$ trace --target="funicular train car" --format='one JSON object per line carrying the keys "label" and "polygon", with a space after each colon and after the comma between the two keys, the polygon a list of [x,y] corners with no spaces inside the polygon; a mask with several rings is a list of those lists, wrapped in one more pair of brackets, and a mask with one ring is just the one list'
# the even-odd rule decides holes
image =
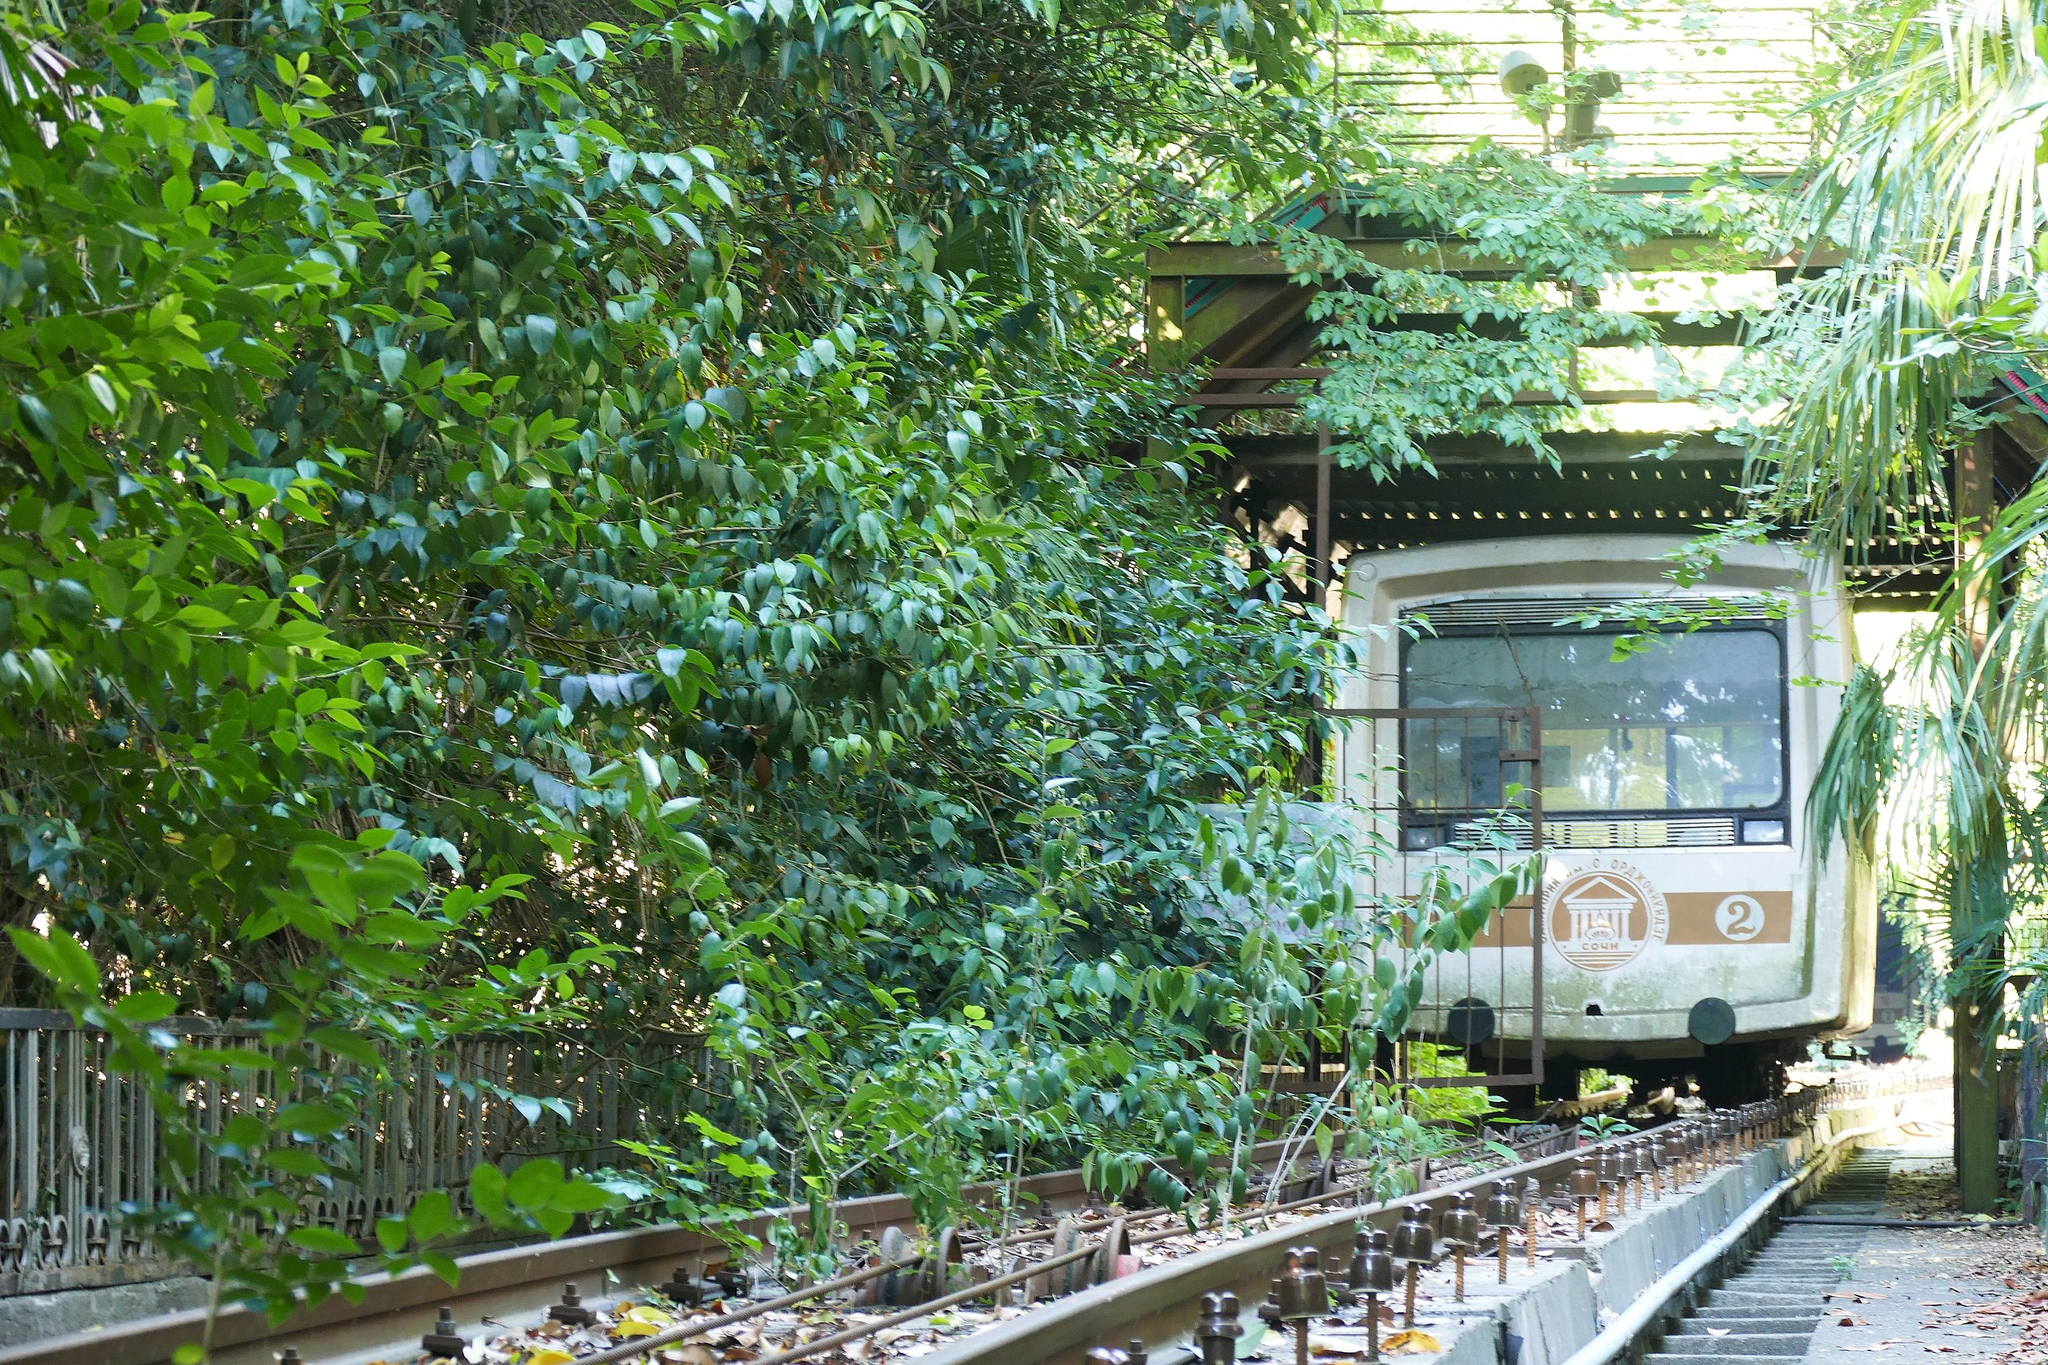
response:
{"label": "funicular train car", "polygon": [[1344,617],[1372,639],[1368,664],[1345,689],[1344,708],[1365,711],[1339,738],[1338,791],[1366,815],[1363,833],[1384,849],[1367,892],[1382,907],[1413,899],[1433,868],[1460,874],[1478,856],[1504,866],[1537,855],[1541,882],[1472,948],[1437,960],[1417,1022],[1425,1032],[1525,1067],[1537,1035],[1553,1091],[1582,1064],[1600,1063],[1642,1082],[1691,1073],[1714,1098],[1741,1098],[1768,1085],[1772,1060],[1803,1054],[1807,1042],[1864,1029],[1869,1021],[1877,900],[1863,850],[1817,848],[1803,806],[1853,664],[1847,599],[1835,574],[1787,544],[1739,549],[1691,606],[1714,602],[1712,624],[1655,635],[1615,658],[1627,620],[1582,624],[1621,604],[1659,597],[1685,608],[1665,574],[1674,536],[1558,535],[1469,541],[1355,556],[1348,565]]}
{"label": "funicular train car", "polygon": [[[1702,592],[1738,603],[1719,621],[1613,660],[1619,624],[1587,629],[1571,621],[1624,601],[1673,593],[1668,553],[1744,512],[1742,449],[1721,439],[1726,418],[1657,378],[1638,329],[1592,329],[1551,386],[1491,397],[1494,407],[1569,409],[1572,420],[1543,421],[1545,457],[1479,423],[1438,421],[1399,462],[1367,469],[1332,454],[1347,434],[1288,412],[1333,377],[1327,329],[1321,295],[1375,273],[1423,269],[1460,282],[1514,281],[1517,299],[1494,314],[1447,289],[1386,290],[1370,329],[1493,343],[1527,340],[1528,311],[1634,311],[1665,358],[1689,354],[1704,375],[1743,342],[1742,311],[1841,262],[1828,242],[1782,252],[1681,235],[1622,244],[1602,281],[1512,254],[1511,240],[1396,216],[1389,196],[1347,190],[1313,194],[1267,216],[1272,226],[1340,239],[1353,274],[1310,275],[1275,249],[1244,241],[1180,241],[1150,250],[1145,347],[1156,372],[1199,366],[1204,378],[1187,400],[1227,453],[1207,460],[1232,525],[1300,565],[1299,594],[1375,636],[1368,665],[1332,703],[1348,712],[1320,786],[1357,804],[1359,835],[1385,851],[1365,892],[1397,916],[1430,877],[1537,859],[1541,883],[1472,949],[1437,963],[1415,1025],[1424,1041],[1465,1051],[1473,1083],[1576,1094],[1577,1067],[1599,1063],[1641,1081],[1691,1075],[1719,1100],[1740,1098],[1774,1082],[1772,1061],[1863,1027],[1871,1011],[1876,902],[1866,850],[1816,847],[1805,804],[1853,662],[1849,607],[1923,608],[1954,561],[1939,509],[1995,506],[2048,467],[2048,405],[2038,378],[2011,373],[1989,401],[2012,419],[1979,435],[1986,456],[1908,513],[1831,565],[1782,542],[1733,549]],[[1343,48],[1373,103],[1404,89],[1420,147],[1517,146],[1614,197],[1687,195],[1695,172],[1784,140],[1778,167],[1802,162],[1811,129],[1773,124],[1742,99],[1672,110],[1626,75],[1599,69],[1600,51],[1652,52],[1630,22],[1570,4],[1499,13],[1428,3],[1415,17],[1499,61],[1501,97],[1446,102],[1432,72],[1364,40]],[[1779,15],[1739,61],[1797,65],[1818,30]],[[1668,34],[1668,70],[1726,65],[1688,34]],[[1526,96],[1567,71],[1562,124]]]}

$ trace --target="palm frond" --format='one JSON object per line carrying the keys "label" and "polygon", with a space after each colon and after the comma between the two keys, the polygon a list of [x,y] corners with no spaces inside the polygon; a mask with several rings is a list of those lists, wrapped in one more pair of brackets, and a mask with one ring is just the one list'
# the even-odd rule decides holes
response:
{"label": "palm frond", "polygon": [[1879,69],[1832,99],[1838,133],[1822,170],[1794,202],[1794,235],[1843,247],[1850,264],[1800,291],[1755,339],[1807,353],[1782,417],[1752,447],[1752,485],[1770,485],[1767,510],[1807,521],[1838,548],[1850,549],[1942,506],[1941,452],[1955,443],[1959,401],[1982,386],[1981,360],[1945,333],[1954,316],[2033,280],[2033,246],[2047,224],[2036,156],[2048,135],[2048,64],[2036,35],[2048,12],[2043,0],[1969,0],[1929,8],[1902,21]]}

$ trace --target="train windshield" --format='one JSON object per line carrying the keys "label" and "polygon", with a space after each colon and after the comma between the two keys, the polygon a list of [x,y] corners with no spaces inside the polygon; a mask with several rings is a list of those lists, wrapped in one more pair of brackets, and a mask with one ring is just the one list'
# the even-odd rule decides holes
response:
{"label": "train windshield", "polygon": [[[1544,632],[1417,638],[1408,644],[1402,669],[1406,707],[1541,707],[1543,808],[1550,814],[1587,812],[1743,811],[1777,807],[1783,796],[1783,651],[1779,635],[1767,629],[1713,629],[1661,640],[1621,661],[1611,658],[1615,635],[1596,631]],[[1468,809],[1499,780],[1498,740],[1471,726],[1417,719],[1407,727],[1409,801],[1419,809]]]}

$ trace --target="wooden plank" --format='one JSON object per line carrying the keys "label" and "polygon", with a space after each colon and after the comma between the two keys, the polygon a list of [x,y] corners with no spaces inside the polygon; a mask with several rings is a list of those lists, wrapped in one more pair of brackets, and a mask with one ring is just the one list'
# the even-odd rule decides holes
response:
{"label": "wooden plank", "polygon": [[[1192,314],[1183,314],[1182,359],[1203,356],[1225,363],[1272,363],[1272,343],[1292,329],[1303,325],[1306,307],[1316,290],[1298,286],[1279,276],[1239,281]],[[1314,349],[1314,339],[1320,337],[1322,324],[1312,324],[1310,344],[1300,353],[1305,356]]]}

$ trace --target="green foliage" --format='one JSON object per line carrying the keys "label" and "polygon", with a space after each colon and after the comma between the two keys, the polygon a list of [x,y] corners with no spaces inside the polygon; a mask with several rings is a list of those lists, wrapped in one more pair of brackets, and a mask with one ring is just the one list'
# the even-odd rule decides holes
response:
{"label": "green foliage", "polygon": [[[453,928],[449,896],[433,907],[415,900],[427,885],[421,867],[405,856],[308,839],[293,854],[291,883],[272,897],[273,910],[302,933],[313,951],[290,972],[267,981],[261,1048],[202,1036],[186,1040],[160,1026],[176,1005],[164,991],[111,992],[92,953],[66,930],[9,930],[14,947],[51,983],[57,1002],[108,1037],[110,1066],[144,1082],[162,1145],[161,1179],[173,1192],[164,1204],[124,1206],[122,1215],[138,1233],[211,1273],[214,1301],[233,1295],[259,1305],[277,1322],[299,1302],[317,1303],[350,1283],[364,1248],[344,1232],[304,1221],[306,1211],[339,1183],[360,1179],[361,1133],[380,1124],[391,1082],[384,1047],[416,1041],[422,1028],[446,1030],[520,1010],[535,1024],[565,1011],[521,1000],[547,980],[534,974],[435,987],[420,980],[428,956],[417,950]],[[550,1159],[536,1159],[507,1177],[493,1166],[478,1166],[472,1180],[473,1206],[488,1224],[513,1233],[562,1233],[576,1214],[603,1208],[612,1196]],[[441,1244],[471,1227],[445,1191],[427,1191],[406,1209],[377,1220],[373,1263],[393,1273],[424,1264],[453,1284],[457,1270]],[[271,1103],[241,1107],[223,1123],[210,1122],[202,1096],[264,1094]],[[473,907],[515,892],[503,882],[469,899]],[[578,966],[603,957],[587,949]]]}
{"label": "green foliage", "polygon": [[[752,1209],[770,1201],[771,1189],[767,1183],[775,1169],[757,1158],[775,1151],[774,1138],[765,1132],[752,1139],[741,1139],[693,1112],[684,1118],[698,1139],[695,1153],[662,1141],[623,1141],[621,1147],[642,1159],[644,1169],[600,1172],[594,1179],[633,1210],[654,1212],[666,1221],[717,1231],[735,1251],[754,1250],[759,1241],[737,1226]],[[719,1198],[720,1185],[734,1193],[731,1200]]]}
{"label": "green foliage", "polygon": [[[1408,469],[1430,469],[1423,443],[1433,436],[1487,434],[1555,463],[1546,435],[1583,421],[1588,413],[1577,392],[1581,348],[1604,344],[1641,345],[1661,357],[1654,326],[1637,314],[1603,305],[1599,292],[1630,277],[1626,250],[1666,236],[1710,233],[1708,219],[1691,199],[1607,193],[1597,171],[1567,169],[1484,142],[1442,162],[1385,164],[1364,188],[1347,188],[1341,202],[1367,232],[1406,242],[1415,262],[1390,267],[1324,234],[1288,228],[1277,235],[1281,256],[1298,280],[1335,277],[1309,304],[1309,316],[1324,323],[1321,341],[1331,373],[1302,404],[1302,420],[1324,425],[1337,435],[1334,457],[1384,478]],[[1506,267],[1505,278],[1472,280],[1444,273],[1483,257]],[[1453,320],[1444,332],[1390,325],[1405,313],[1442,314]],[[1534,392],[1556,399],[1549,407],[1516,403],[1516,395]],[[1667,386],[1676,397],[1689,390],[1675,372]],[[1705,250],[1689,268],[1709,267],[1715,258]]]}
{"label": "green foliage", "polygon": [[1915,514],[1916,499],[1941,509],[1947,503],[1944,453],[1984,422],[1967,402],[1995,372],[1998,354],[2034,349],[2041,322],[2037,252],[2045,214],[2033,177],[2048,118],[2039,96],[2048,71],[2038,32],[2048,10],[2030,0],[2012,0],[1950,12],[1912,4],[1880,7],[1869,14],[1870,43],[1825,102],[1838,129],[1814,175],[1787,187],[1794,231],[1843,249],[1843,266],[1801,289],[1757,336],[1764,350],[1791,360],[1792,385],[1784,414],[1758,442],[1759,482],[1772,481],[1771,509],[1810,519],[1831,545],[1848,546],[1942,519]]}
{"label": "green foliage", "polygon": [[1593,1114],[1580,1117],[1580,1132],[1583,1140],[1596,1143],[1604,1142],[1637,1130],[1620,1116],[1609,1114]]}
{"label": "green foliage", "polygon": [[[1127,372],[1135,248],[1193,216],[1237,217],[1278,200],[1334,145],[1308,99],[1316,6],[791,5],[638,5],[504,29],[476,7],[280,3],[213,17],[94,0],[59,27],[9,14],[0,61],[67,77],[20,76],[0,126],[0,818],[8,1000],[55,1001],[119,1038],[121,1067],[161,1081],[165,1113],[200,1079],[290,1080],[295,1100],[215,1139],[186,1126],[170,1202],[128,1215],[273,1313],[346,1284],[345,1248],[299,1216],[394,1089],[384,1055],[490,1029],[701,1027],[727,1065],[719,1111],[631,1148],[643,1165],[593,1182],[544,1162],[472,1172],[466,1198],[494,1226],[551,1236],[629,1196],[695,1222],[764,1200],[899,1186],[936,1220],[963,1181],[1087,1155],[1105,1188],[1241,1199],[1263,1068],[1315,1030],[1348,1049],[1399,1023],[1418,989],[1371,949],[1386,925],[1355,904],[1342,840],[1262,832],[1305,750],[1306,705],[1353,656],[1328,619],[1290,604],[1271,557],[1217,526],[1160,381]],[[467,1220],[444,1190],[375,1228],[383,1263],[436,1265]],[[265,1054],[224,1055],[146,1027],[170,1011],[240,1017],[266,1034]],[[1495,891],[1444,887],[1424,918],[1436,947],[1453,947]],[[1235,899],[1257,906],[1251,933],[1193,909]],[[1203,823],[1214,801],[1252,805],[1242,836]]]}
{"label": "green foliage", "polygon": [[[1478,1120],[1491,1113],[1501,1102],[1498,1097],[1477,1086],[1419,1087],[1409,1106],[1417,1117],[1427,1121]],[[1408,1073],[1418,1078],[1458,1078],[1475,1074],[1467,1064],[1462,1049],[1419,1041],[1408,1042]]]}
{"label": "green foliage", "polygon": [[1933,625],[1911,637],[1889,674],[1858,673],[1809,803],[1817,826],[1872,838],[1889,894],[1903,903],[1918,949],[1944,959],[1946,993],[1957,1008],[2002,1008],[2038,1058],[2039,978],[2048,902],[2039,873],[2044,828],[2037,755],[2044,713],[2041,546],[2048,510],[2039,488],[1995,491],[1990,508],[1956,496],[1957,451],[1972,442],[1988,453],[1994,420],[2037,421],[2029,409],[2002,415],[1982,395],[1999,376],[2028,376],[2043,354],[2042,231],[2048,222],[2038,185],[2048,61],[2041,39],[2048,10],[2031,0],[1945,10],[1908,3],[1876,11],[1875,36],[1832,103],[1839,134],[1793,202],[1796,228],[1843,251],[1843,266],[1805,288],[1757,340],[1794,377],[1784,414],[1757,442],[1752,476],[1760,514],[1809,520],[1818,539],[1852,557],[1870,545],[1956,538],[1966,546],[1957,569],[1939,588]]}
{"label": "green foliage", "polygon": [[1615,1089],[1629,1090],[1633,1088],[1633,1079],[1628,1076],[1611,1072],[1601,1067],[1585,1067],[1580,1072],[1579,1098],[1583,1098]]}

